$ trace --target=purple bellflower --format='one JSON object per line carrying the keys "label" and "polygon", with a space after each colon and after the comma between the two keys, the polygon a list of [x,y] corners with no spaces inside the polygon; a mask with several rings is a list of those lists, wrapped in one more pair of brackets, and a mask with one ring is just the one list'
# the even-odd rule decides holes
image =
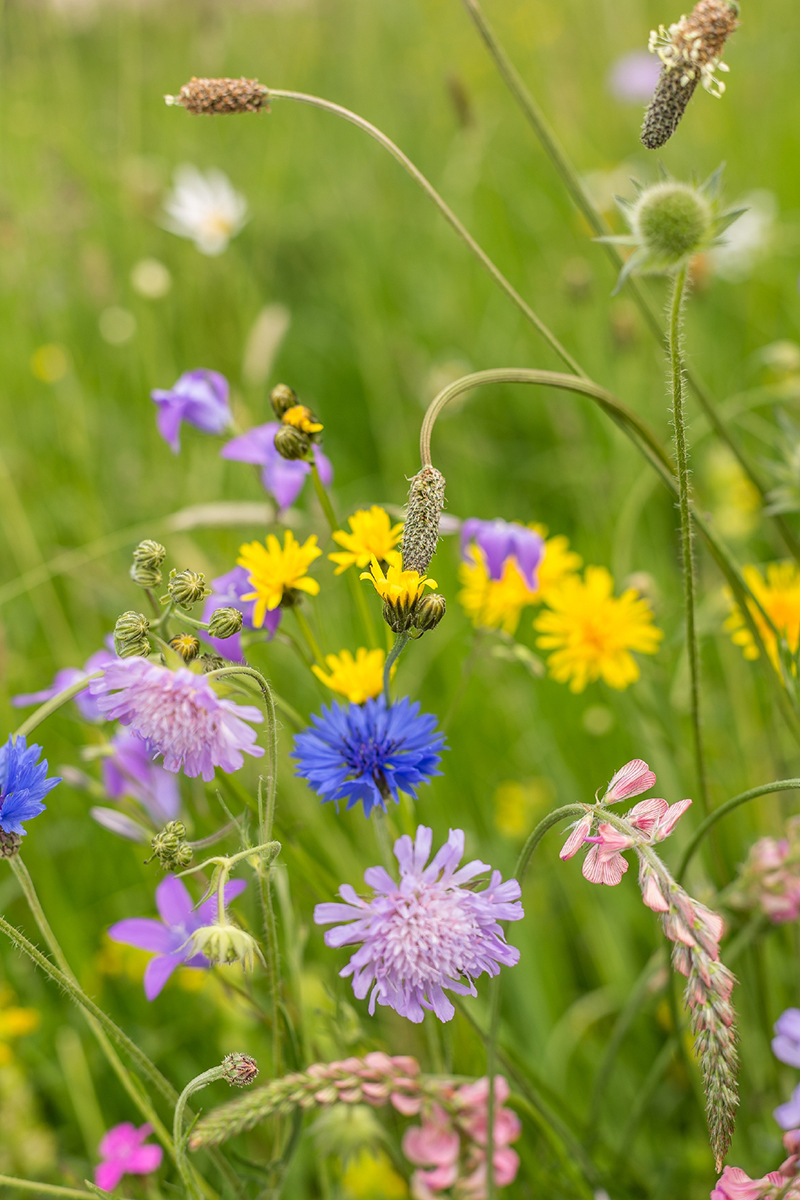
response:
{"label": "purple bellflower", "polygon": [[773,1054],[782,1062],[793,1067],[800,1068],[800,1008],[789,1008],[781,1014],[774,1026],[776,1035],[771,1044]]}
{"label": "purple bellflower", "polygon": [[229,385],[224,376],[217,372],[205,369],[197,369],[183,373],[171,389],[153,389],[151,397],[158,407],[157,421],[159,432],[176,455],[180,450],[180,427],[183,420],[208,434],[222,434],[232,421],[229,405]]}
{"label": "purple bellflower", "polygon": [[468,549],[472,541],[483,553],[490,580],[502,580],[505,563],[511,557],[515,558],[523,579],[532,592],[538,589],[537,570],[543,558],[545,549],[543,537],[535,531],[517,522],[507,522],[501,519],[486,521],[471,517],[461,524],[461,553],[466,562],[471,562]]}
{"label": "purple bellflower", "polygon": [[[288,460],[282,457],[274,446],[275,435],[282,423],[274,421],[253,428],[228,442],[220,451],[221,458],[255,464],[262,467],[262,482],[266,491],[273,496],[279,509],[291,506],[296,500],[311,469],[310,464],[303,460]],[[314,453],[320,479],[325,486],[329,486],[333,479],[333,469],[330,461],[319,448],[315,446]]]}
{"label": "purple bellflower", "polygon": [[607,86],[610,93],[615,99],[623,103],[645,103],[651,99],[663,64],[658,56],[643,50],[634,50],[616,59],[608,73]]}
{"label": "purple bellflower", "polygon": [[117,719],[149,744],[154,754],[162,754],[165,770],[173,772],[182,771],[191,778],[201,774],[206,782],[213,780],[215,766],[230,774],[243,766],[243,752],[259,758],[265,751],[256,744],[256,732],[244,722],[261,723],[262,716],[258,708],[219,698],[208,678],[183,667],[174,672],[140,657],[118,660],[107,668],[102,678],[93,681],[90,686],[101,711],[111,720]]}
{"label": "purple bellflower", "polygon": [[[174,876],[167,876],[156,888],[156,904],[161,920],[149,918],[130,918],[121,920],[110,927],[107,934],[114,941],[153,953],[155,957],[148,962],[144,975],[144,991],[149,1002],[157,997],[176,968],[180,966],[209,969],[212,964],[203,954],[191,955],[190,944],[192,936],[199,928],[216,923],[218,915],[218,905],[215,893],[196,908],[183,881]],[[225,905],[240,895],[246,886],[246,881],[236,880],[225,885]]]}
{"label": "purple bellflower", "polygon": [[110,743],[114,753],[102,760],[102,773],[104,785],[109,798],[116,801],[129,796],[140,804],[159,827],[177,818],[181,807],[180,789],[176,776],[154,761],[155,753],[151,745],[129,730],[123,729],[116,733]]}
{"label": "purple bellflower", "polygon": [[400,792],[416,798],[419,785],[440,774],[438,767],[445,744],[444,734],[436,731],[436,716],[419,713],[420,705],[404,698],[388,707],[382,695],[363,704],[335,702],[311,718],[313,727],[296,735],[292,757],[298,762],[296,773],[307,780],[324,802],[346,800],[348,810],[361,801],[366,817],[376,806],[386,811],[386,800],[391,797],[397,804]]}
{"label": "purple bellflower", "polygon": [[[65,668],[57,672],[49,688],[32,693],[22,694],[12,697],[11,702],[14,707],[26,707],[45,703],[62,691],[113,662],[117,660],[117,655],[108,649],[103,649],[94,653],[87,661],[83,669],[75,668]],[[83,719],[88,722],[98,723],[105,719],[98,707],[96,699],[88,689],[74,696],[74,701]]]}
{"label": "purple bellflower", "polygon": [[62,780],[56,777],[47,778],[48,760],[38,761],[43,749],[35,744],[28,747],[25,736],[20,735],[14,740],[10,735],[7,743],[0,748],[0,828],[3,832],[25,836],[27,831],[21,822],[33,819],[46,809],[42,799]]}
{"label": "purple bellflower", "polygon": [[137,1128],[127,1121],[112,1127],[105,1135],[99,1144],[98,1151],[101,1161],[95,1169],[94,1183],[104,1191],[113,1191],[126,1174],[144,1175],[152,1173],[160,1167],[163,1157],[163,1148],[155,1144],[144,1144],[154,1128],[148,1123]]}
{"label": "purple bellflower", "polygon": [[[236,566],[231,571],[211,581],[212,593],[206,598],[203,614],[203,620],[208,622],[213,611],[222,607],[233,607],[243,614],[243,627],[249,630],[254,630],[253,616],[256,600],[243,600],[242,596],[254,590],[248,572],[244,567]],[[203,637],[212,647],[214,651],[229,661],[240,663],[245,661],[241,643],[241,634],[236,634],[226,639],[217,639],[204,632]],[[279,608],[266,612],[264,622],[260,628],[267,631],[271,640],[280,624],[283,609]]]}
{"label": "purple bellflower", "polygon": [[[390,1007],[416,1024],[422,1021],[426,1008],[443,1021],[452,1020],[455,1010],[444,989],[463,995],[477,995],[473,980],[482,974],[497,975],[501,965],[514,966],[519,960],[519,950],[507,944],[500,921],[516,921],[523,918],[520,883],[512,879],[503,883],[501,873],[476,860],[457,870],[464,851],[464,831],[450,830],[448,840],[426,867],[432,848],[432,830],[420,825],[414,843],[407,834],[395,841],[394,852],[400,867],[399,885],[381,865],[367,869],[363,878],[376,894],[367,901],[348,884],[338,890],[344,903],[325,903],[315,906],[314,921],[319,925],[348,922],[324,933],[328,947],[360,946],[339,975],[352,977],[355,996],[363,1000],[371,990],[369,1012],[374,1013],[376,1003]],[[491,870],[490,881],[482,891],[472,890],[471,881]]]}

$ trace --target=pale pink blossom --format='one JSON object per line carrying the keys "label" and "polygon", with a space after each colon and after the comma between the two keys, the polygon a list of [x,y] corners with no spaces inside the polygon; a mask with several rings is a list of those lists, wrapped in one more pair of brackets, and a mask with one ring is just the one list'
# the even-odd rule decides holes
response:
{"label": "pale pink blossom", "polygon": [[634,759],[627,763],[615,773],[610,782],[603,798],[603,803],[607,804],[616,802],[637,795],[652,788],[656,782],[656,776],[650,769],[647,763],[642,760]]}
{"label": "pale pink blossom", "polygon": [[760,1200],[777,1184],[784,1185],[787,1180],[776,1171],[760,1179],[753,1180],[741,1168],[726,1166],[716,1186],[710,1195],[710,1200]]}
{"label": "pale pink blossom", "polygon": [[629,865],[620,851],[630,848],[634,843],[633,839],[621,833],[608,823],[601,823],[598,828],[597,837],[586,839],[594,842],[587,854],[582,867],[582,874],[588,881],[613,886],[619,884]]}
{"label": "pale pink blossom", "polygon": [[562,860],[566,860],[574,856],[584,843],[590,832],[593,818],[592,814],[589,813],[575,824],[572,828],[563,846],[559,856]]}

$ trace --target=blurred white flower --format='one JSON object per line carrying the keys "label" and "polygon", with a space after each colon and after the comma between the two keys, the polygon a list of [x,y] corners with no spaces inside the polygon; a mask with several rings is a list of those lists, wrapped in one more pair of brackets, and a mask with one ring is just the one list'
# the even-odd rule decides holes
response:
{"label": "blurred white flower", "polygon": [[247,218],[247,203],[244,197],[235,190],[227,176],[219,170],[210,169],[204,173],[189,164],[176,169],[173,190],[164,203],[164,228],[180,236],[193,240],[198,249],[205,255],[215,256],[224,252],[230,239],[240,231]]}
{"label": "blurred white flower", "polygon": [[724,233],[725,244],[712,248],[708,256],[715,274],[730,282],[740,282],[750,275],[758,259],[769,250],[778,211],[777,199],[771,191],[761,189],[746,196],[733,207],[744,207],[748,209]]}

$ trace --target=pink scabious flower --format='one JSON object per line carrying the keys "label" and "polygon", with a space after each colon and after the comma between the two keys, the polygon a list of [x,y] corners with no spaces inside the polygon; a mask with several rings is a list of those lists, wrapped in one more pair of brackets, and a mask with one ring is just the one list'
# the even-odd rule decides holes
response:
{"label": "pink scabious flower", "polygon": [[399,885],[382,866],[366,870],[364,880],[376,893],[369,901],[359,896],[349,884],[338,889],[344,903],[325,903],[315,906],[314,923],[349,922],[326,932],[325,941],[330,948],[356,944],[360,947],[340,973],[342,977],[353,976],[353,991],[360,1000],[371,990],[369,1012],[374,1013],[376,1002],[392,1008],[415,1023],[421,1022],[427,1008],[443,1021],[452,1020],[455,1010],[444,989],[463,995],[477,995],[473,979],[483,973],[498,975],[501,965],[516,965],[520,951],[506,943],[500,921],[520,920],[524,914],[519,899],[522,891],[516,879],[503,882],[499,871],[493,871],[485,889],[479,892],[464,886],[492,868],[476,860],[457,870],[464,851],[465,835],[461,830],[450,830],[448,840],[426,867],[432,848],[432,830],[419,825],[414,843],[407,834],[393,845],[401,874]]}
{"label": "pink scabious flower", "polygon": [[137,1129],[131,1122],[125,1122],[112,1127],[99,1143],[98,1152],[102,1161],[95,1169],[94,1181],[97,1186],[105,1191],[112,1191],[126,1174],[146,1175],[158,1170],[163,1158],[163,1148],[155,1144],[146,1144],[146,1139],[153,1131],[151,1124],[145,1124]]}
{"label": "pink scabious flower", "polygon": [[230,774],[243,766],[243,752],[259,758],[265,752],[256,743],[256,732],[244,722],[260,722],[263,716],[255,706],[241,705],[219,698],[207,677],[182,668],[174,672],[140,657],[117,660],[107,667],[103,676],[90,684],[91,693],[98,698],[98,707],[109,719],[118,720],[150,744],[154,753],[163,755],[164,769],[175,772],[181,769],[190,777],[201,775],[206,782],[213,780],[215,766]]}

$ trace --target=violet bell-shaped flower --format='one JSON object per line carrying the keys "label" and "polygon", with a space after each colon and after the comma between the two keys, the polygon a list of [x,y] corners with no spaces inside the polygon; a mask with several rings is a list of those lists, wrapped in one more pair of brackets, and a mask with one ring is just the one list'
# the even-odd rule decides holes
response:
{"label": "violet bell-shaped flower", "polygon": [[185,421],[203,432],[211,434],[222,434],[232,421],[229,403],[229,387],[227,379],[218,372],[202,368],[185,372],[170,389],[153,389],[151,397],[158,407],[157,421],[159,432],[175,454],[180,452],[180,424]]}
{"label": "violet bell-shaped flower", "polygon": [[772,1052],[779,1061],[796,1068],[800,1068],[800,1008],[789,1008],[782,1013],[775,1024],[774,1029],[776,1035],[773,1039],[771,1044]]}
{"label": "violet bell-shaped flower", "polygon": [[[204,601],[203,620],[207,622],[216,609],[227,607],[235,608],[243,614],[243,628],[251,630],[255,629],[253,617],[256,600],[242,600],[243,594],[252,593],[253,587],[249,580],[249,573],[244,567],[236,566],[225,574],[211,580],[212,593]],[[232,662],[241,663],[245,662],[240,632],[226,639],[216,638],[204,631],[200,636],[211,645],[215,653]],[[280,625],[283,609],[266,610],[261,630],[266,630],[271,640]]]}
{"label": "violet bell-shaped flower", "polygon": [[498,581],[502,579],[505,563],[511,556],[515,559],[521,574],[531,592],[538,590],[537,571],[545,552],[544,540],[538,532],[522,524],[498,519],[487,521],[469,517],[461,525],[461,553],[466,562],[472,561],[467,550],[473,541],[483,553],[489,578]]}
{"label": "violet bell-shaped flower", "polygon": [[[226,459],[254,464],[262,467],[261,476],[264,489],[274,497],[279,510],[289,507],[296,501],[311,470],[311,464],[304,460],[289,460],[282,457],[274,445],[275,435],[282,426],[281,422],[273,421],[252,428],[245,433],[230,440],[220,451],[220,456]],[[327,487],[333,482],[333,468],[329,460],[319,447],[315,446],[314,455],[321,482]]]}
{"label": "violet bell-shaped flower", "polygon": [[181,805],[180,789],[176,776],[154,761],[155,751],[151,745],[129,730],[122,729],[115,734],[110,743],[113,753],[102,759],[101,768],[104,785],[109,798],[116,801],[126,797],[132,798],[142,806],[154,822],[159,827],[177,818]]}
{"label": "violet bell-shaped flower", "polygon": [[[14,707],[21,708],[45,703],[67,688],[104,668],[110,663],[116,661],[118,656],[109,649],[101,649],[88,658],[83,668],[64,668],[56,673],[50,687],[31,693],[17,695],[11,698],[11,703]],[[88,688],[72,697],[84,721],[96,723],[106,720],[99,708],[96,699]]]}

